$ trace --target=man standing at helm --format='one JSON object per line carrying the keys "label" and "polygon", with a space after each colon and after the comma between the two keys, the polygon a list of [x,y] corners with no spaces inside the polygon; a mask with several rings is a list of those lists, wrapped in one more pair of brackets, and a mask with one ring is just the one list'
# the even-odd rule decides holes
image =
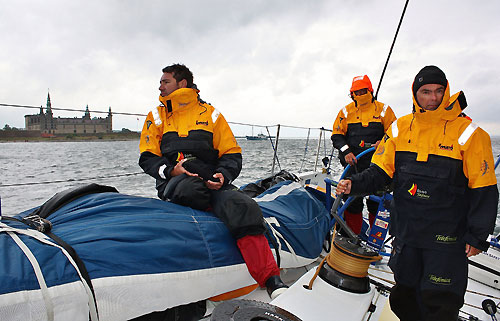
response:
{"label": "man standing at helm", "polygon": [[487,239],[494,229],[498,203],[498,193],[490,136],[461,112],[467,105],[463,91],[450,97],[449,84],[444,73],[437,66],[425,66],[416,76],[412,85],[413,97],[413,113],[400,118],[391,126],[372,158],[372,165],[366,170],[338,183],[337,193],[354,194],[372,192],[392,182],[394,191],[394,203],[391,210],[390,232],[395,238],[389,265],[393,271],[396,283],[390,294],[391,309],[401,320],[457,320],[459,309],[463,306],[468,274],[467,258],[487,250],[489,246]]}
{"label": "man standing at helm", "polygon": [[[378,144],[391,124],[396,118],[392,109],[388,106],[376,100],[373,95],[373,90],[371,82],[367,75],[353,77],[352,85],[350,89],[350,96],[353,101],[342,109],[338,114],[333,126],[333,130],[331,138],[335,148],[339,150],[339,158],[342,166],[346,167],[348,164],[352,166],[351,172],[361,171],[369,167],[372,153],[363,157],[357,162],[355,156],[367,149]],[[344,212],[344,219],[348,225],[355,234],[360,234],[362,225],[363,198],[360,197],[355,199]],[[378,203],[367,199],[370,225],[372,225],[378,209]]]}

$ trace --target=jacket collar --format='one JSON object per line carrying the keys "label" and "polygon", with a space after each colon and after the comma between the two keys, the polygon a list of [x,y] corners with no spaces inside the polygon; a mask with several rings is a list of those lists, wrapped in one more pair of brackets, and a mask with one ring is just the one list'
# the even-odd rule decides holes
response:
{"label": "jacket collar", "polygon": [[167,96],[164,97],[160,95],[159,98],[161,104],[167,108],[167,112],[171,112],[174,113],[182,110],[186,108],[187,106],[197,102],[198,100],[198,90],[191,88],[181,88],[176,90]]}

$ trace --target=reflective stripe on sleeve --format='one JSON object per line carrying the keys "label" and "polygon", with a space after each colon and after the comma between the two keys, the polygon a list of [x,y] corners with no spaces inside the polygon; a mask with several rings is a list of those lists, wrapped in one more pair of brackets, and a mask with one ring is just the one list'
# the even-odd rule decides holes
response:
{"label": "reflective stripe on sleeve", "polygon": [[458,140],[458,141],[460,145],[464,145],[472,135],[474,132],[478,127],[475,123],[471,122],[465,130],[460,136]]}
{"label": "reflective stripe on sleeve", "polygon": [[156,126],[160,126],[162,121],[161,120],[158,110],[158,108],[154,108],[152,111],[152,113],[154,120]]}
{"label": "reflective stripe on sleeve", "polygon": [[347,145],[345,145],[341,147],[340,150],[342,152],[343,152],[349,148],[349,146]]}
{"label": "reflective stripe on sleeve", "polygon": [[384,104],[382,108],[382,111],[380,115],[382,116],[380,117],[384,117],[387,109],[387,105]]}
{"label": "reflective stripe on sleeve", "polygon": [[164,171],[167,166],[164,164],[162,165],[161,165],[158,172],[160,177],[164,179],[166,179],[166,177],[164,173]]}
{"label": "reflective stripe on sleeve", "polygon": [[214,108],[214,111],[212,113],[212,122],[215,123],[218,118],[220,114],[220,112],[218,110]]}
{"label": "reflective stripe on sleeve", "polygon": [[398,136],[398,130],[397,121],[394,121],[391,126],[392,131],[392,135],[394,138]]}

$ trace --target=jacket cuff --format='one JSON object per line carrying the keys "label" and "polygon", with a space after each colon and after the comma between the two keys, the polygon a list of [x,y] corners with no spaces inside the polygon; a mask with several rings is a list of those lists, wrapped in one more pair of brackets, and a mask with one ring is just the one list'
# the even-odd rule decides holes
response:
{"label": "jacket cuff", "polygon": [[469,233],[465,233],[464,238],[465,243],[478,249],[485,252],[486,251],[487,251],[490,245],[488,241],[484,240],[479,240]]}
{"label": "jacket cuff", "polygon": [[352,152],[349,146],[347,144],[343,146],[339,149],[339,152],[344,156]]}
{"label": "jacket cuff", "polygon": [[172,169],[173,171],[173,166],[168,166],[165,164],[164,164],[160,166],[158,170],[158,175],[159,173],[160,178],[167,180],[169,180],[171,176],[170,176]]}
{"label": "jacket cuff", "polygon": [[218,172],[222,174],[224,178],[224,181],[223,186],[226,186],[232,183],[233,182],[233,178],[232,180],[231,176],[227,170],[222,168],[217,168],[214,173],[216,173]]}

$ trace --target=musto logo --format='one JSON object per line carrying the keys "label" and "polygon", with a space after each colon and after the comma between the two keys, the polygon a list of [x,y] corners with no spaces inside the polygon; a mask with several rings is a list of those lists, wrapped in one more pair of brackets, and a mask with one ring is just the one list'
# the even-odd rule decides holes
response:
{"label": "musto logo", "polygon": [[424,199],[428,199],[431,197],[429,196],[427,191],[420,189],[417,186],[417,184],[413,183],[411,187],[408,191],[409,194],[416,197]]}
{"label": "musto logo", "polygon": [[453,151],[453,144],[449,146],[440,144],[438,145],[439,149],[444,150]]}

